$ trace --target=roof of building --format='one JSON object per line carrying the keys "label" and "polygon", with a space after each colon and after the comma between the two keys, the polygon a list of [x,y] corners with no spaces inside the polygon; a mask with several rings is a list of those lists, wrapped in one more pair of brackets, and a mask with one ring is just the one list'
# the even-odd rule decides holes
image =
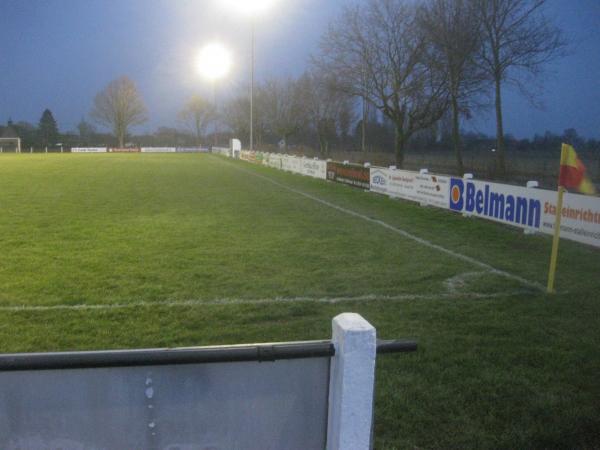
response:
{"label": "roof of building", "polygon": [[15,129],[10,125],[5,128],[4,129],[0,136],[0,138],[19,138],[19,136]]}

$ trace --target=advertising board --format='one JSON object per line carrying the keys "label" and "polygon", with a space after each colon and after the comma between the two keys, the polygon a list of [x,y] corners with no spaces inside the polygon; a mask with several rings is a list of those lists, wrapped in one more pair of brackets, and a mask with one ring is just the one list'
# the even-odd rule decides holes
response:
{"label": "advertising board", "polygon": [[268,166],[274,168],[281,170],[283,164],[282,159],[282,155],[274,153],[268,153],[264,159],[263,163]]}
{"label": "advertising board", "polygon": [[256,153],[255,151],[241,150],[240,153],[240,159],[248,162],[255,163],[256,163]]}
{"label": "advertising board", "polygon": [[321,160],[301,159],[301,173],[304,175],[323,180],[327,178],[327,162]]}
{"label": "advertising board", "polygon": [[176,150],[177,153],[208,153],[209,149],[208,148],[196,147],[177,147]]}
{"label": "advertising board", "polygon": [[231,149],[222,147],[217,147],[213,146],[211,149],[211,153],[215,154],[219,154],[223,156],[232,157],[232,153]]}
{"label": "advertising board", "polygon": [[141,151],[141,149],[132,147],[133,148],[111,148],[107,151],[110,153],[140,153]]}
{"label": "advertising board", "polygon": [[335,162],[327,162],[327,179],[333,181],[365,189],[370,189],[370,169],[360,165],[346,164]]}
{"label": "advertising board", "polygon": [[71,149],[71,153],[106,153],[108,148],[104,147],[86,147],[84,148],[78,147]]}
{"label": "advertising board", "polygon": [[287,155],[283,155],[282,162],[282,170],[287,171],[294,173],[300,174],[302,165],[301,164],[302,159],[294,156]]}
{"label": "advertising board", "polygon": [[449,191],[450,177],[441,176],[430,174],[421,174],[417,172],[373,167],[370,172],[370,190],[382,194],[396,198],[400,198],[442,208],[448,209],[449,201]]}
{"label": "advertising board", "polygon": [[142,153],[174,153],[176,152],[176,148],[172,147],[142,147],[141,150]]}
{"label": "advertising board", "polygon": [[[480,181],[451,178],[449,196],[449,206],[451,210],[522,228],[527,228],[548,234],[553,234],[557,209],[556,205],[557,197],[556,192]],[[600,198],[591,196],[567,193],[564,197],[564,203],[562,211],[561,237],[597,247],[600,247]]]}

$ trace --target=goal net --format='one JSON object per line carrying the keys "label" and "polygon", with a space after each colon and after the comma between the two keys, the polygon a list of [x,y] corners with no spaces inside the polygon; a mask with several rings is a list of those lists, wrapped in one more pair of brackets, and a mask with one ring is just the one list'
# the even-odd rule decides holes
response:
{"label": "goal net", "polygon": [[0,138],[0,152],[8,152],[21,153],[21,138]]}

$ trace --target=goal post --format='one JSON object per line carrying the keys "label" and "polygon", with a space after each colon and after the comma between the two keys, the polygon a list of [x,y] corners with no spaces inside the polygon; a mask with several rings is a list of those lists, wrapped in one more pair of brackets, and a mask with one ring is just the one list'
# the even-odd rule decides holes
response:
{"label": "goal post", "polygon": [[8,151],[10,152],[21,153],[21,138],[0,138],[0,151],[4,152]]}

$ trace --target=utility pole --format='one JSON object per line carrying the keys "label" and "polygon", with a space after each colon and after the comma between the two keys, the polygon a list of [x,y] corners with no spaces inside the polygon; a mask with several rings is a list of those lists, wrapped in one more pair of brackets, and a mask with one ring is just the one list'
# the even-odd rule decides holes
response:
{"label": "utility pole", "polygon": [[251,77],[250,100],[250,150],[253,151],[254,149],[254,94],[255,72],[255,19],[253,16],[251,24]]}

